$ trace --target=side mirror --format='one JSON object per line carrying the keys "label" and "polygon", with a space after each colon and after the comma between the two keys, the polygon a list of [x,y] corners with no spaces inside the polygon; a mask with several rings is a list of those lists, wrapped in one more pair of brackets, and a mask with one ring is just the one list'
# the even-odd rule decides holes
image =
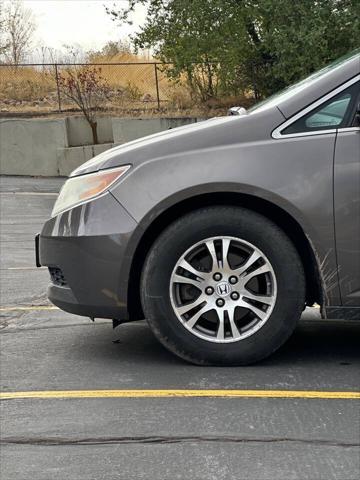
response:
{"label": "side mirror", "polygon": [[231,107],[228,111],[228,116],[240,115],[244,115],[248,113],[244,107],[237,106],[233,106],[235,107]]}

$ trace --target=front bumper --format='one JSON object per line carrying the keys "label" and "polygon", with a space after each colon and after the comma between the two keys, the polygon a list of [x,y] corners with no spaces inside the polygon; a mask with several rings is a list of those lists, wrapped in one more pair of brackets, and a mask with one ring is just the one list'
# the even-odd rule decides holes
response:
{"label": "front bumper", "polygon": [[137,224],[110,193],[93,201],[58,215],[45,223],[41,233],[36,240],[36,258],[37,266],[49,266],[50,276],[52,281],[48,289],[48,297],[53,304],[66,311],[74,314],[96,318],[128,319],[127,297],[128,291],[128,273],[130,269],[131,258],[128,254],[129,242]]}

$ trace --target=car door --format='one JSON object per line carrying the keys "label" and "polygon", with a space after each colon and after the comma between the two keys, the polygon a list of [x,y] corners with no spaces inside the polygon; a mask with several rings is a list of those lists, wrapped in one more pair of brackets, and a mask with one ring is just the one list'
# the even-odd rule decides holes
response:
{"label": "car door", "polygon": [[[279,127],[272,135],[276,138],[292,137],[305,141],[313,150],[311,157],[323,170],[319,172],[321,180],[330,176],[322,162],[325,153],[321,150],[324,140],[331,149],[330,156],[331,182],[328,186],[329,194],[324,205],[325,197],[320,201],[313,195],[317,203],[313,210],[323,216],[325,211],[331,211],[331,215],[325,216],[329,228],[325,229],[322,220],[318,218],[318,223],[322,230],[322,240],[327,250],[325,258],[321,263],[322,274],[326,289],[329,316],[344,316],[342,305],[349,307],[348,312],[352,315],[359,315],[359,311],[350,312],[351,308],[360,306],[360,228],[359,199],[360,182],[359,147],[359,126],[354,125],[359,92],[359,75],[358,75],[317,101]],[[310,144],[315,138],[315,145]]]}
{"label": "car door", "polygon": [[360,316],[360,312],[351,307],[360,307],[360,126],[356,111],[359,110],[360,93],[359,95],[360,82],[356,83],[354,93],[355,97],[351,100],[353,105],[347,125],[338,129],[335,148],[334,169],[334,206],[336,243],[338,270],[338,274],[342,304],[344,308],[344,314],[350,318]]}

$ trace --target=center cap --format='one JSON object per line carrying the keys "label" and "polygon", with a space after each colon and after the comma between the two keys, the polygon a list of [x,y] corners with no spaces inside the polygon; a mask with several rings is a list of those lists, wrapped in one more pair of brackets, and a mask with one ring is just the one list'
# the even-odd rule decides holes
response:
{"label": "center cap", "polygon": [[215,288],[216,294],[221,297],[225,297],[229,295],[230,294],[232,289],[230,284],[228,282],[224,281],[219,283],[218,283]]}

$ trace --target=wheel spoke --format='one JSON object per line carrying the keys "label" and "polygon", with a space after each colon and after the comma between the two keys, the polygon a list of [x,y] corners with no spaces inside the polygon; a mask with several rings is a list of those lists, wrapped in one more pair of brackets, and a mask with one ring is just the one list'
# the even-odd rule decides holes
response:
{"label": "wheel spoke", "polygon": [[233,339],[235,339],[235,340],[240,338],[240,333],[235,323],[235,318],[234,320],[235,312],[235,307],[233,307],[227,309],[230,326]]}
{"label": "wheel spoke", "polygon": [[220,340],[224,340],[225,336],[225,321],[224,319],[225,311],[221,312],[220,310],[220,312],[216,309],[217,314],[219,322],[218,326],[217,335],[217,339]]}
{"label": "wheel spoke", "polygon": [[204,313],[210,310],[209,306],[206,304],[187,321],[186,324],[189,328],[193,328],[203,313]]}
{"label": "wheel spoke", "polygon": [[203,295],[200,295],[199,297],[192,302],[182,306],[178,307],[176,307],[178,314],[182,316],[191,310],[199,306],[204,302],[207,304],[206,300]]}
{"label": "wheel spoke", "polygon": [[230,266],[227,258],[230,245],[230,239],[222,239],[222,268],[226,270],[230,270]]}
{"label": "wheel spoke", "polygon": [[172,280],[173,283],[190,284],[200,289],[201,287],[201,283],[203,283],[203,279],[198,278],[197,280],[182,276],[178,274],[174,274],[176,275],[173,275]]}
{"label": "wheel spoke", "polygon": [[201,272],[195,269],[187,260],[183,259],[182,260],[178,265],[178,266],[182,268],[188,272],[191,273],[202,280],[204,279]]}
{"label": "wheel spoke", "polygon": [[234,270],[233,269],[233,273],[238,275],[239,276],[243,275],[253,264],[261,258],[261,255],[255,251],[250,255],[250,256],[246,262],[241,266]]}
{"label": "wheel spoke", "polygon": [[214,270],[218,268],[218,261],[215,248],[214,241],[207,241],[205,243],[209,253],[212,259],[212,270]]}
{"label": "wheel spoke", "polygon": [[251,293],[249,290],[246,290],[246,294],[245,292],[242,296],[242,298],[249,300],[253,300],[267,305],[271,305],[273,301],[273,297],[272,295],[268,296],[263,295],[259,295]]}
{"label": "wheel spoke", "polygon": [[239,300],[241,301],[238,304],[238,306],[248,309],[253,312],[256,316],[262,320],[266,318],[267,316],[267,312],[262,310],[254,305],[243,300]]}
{"label": "wheel spoke", "polygon": [[260,266],[253,271],[247,275],[243,277],[244,282],[245,281],[244,285],[245,285],[253,278],[259,275],[270,272],[270,269],[268,265],[266,264]]}

